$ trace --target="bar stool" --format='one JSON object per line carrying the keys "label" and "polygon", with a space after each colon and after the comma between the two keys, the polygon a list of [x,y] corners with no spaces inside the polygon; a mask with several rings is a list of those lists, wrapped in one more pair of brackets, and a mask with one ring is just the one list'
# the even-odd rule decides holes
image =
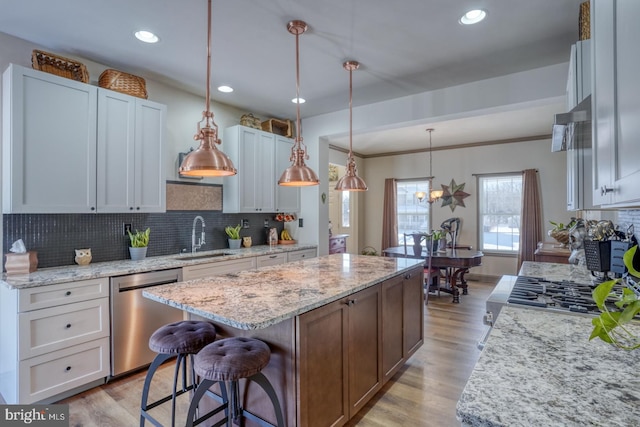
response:
{"label": "bar stool", "polygon": [[[277,422],[277,427],[284,427],[285,425],[281,407],[273,386],[261,371],[269,362],[271,353],[267,344],[257,339],[240,337],[234,337],[218,340],[208,345],[195,356],[194,367],[201,380],[191,401],[187,418],[186,427],[190,427],[199,424],[214,415],[224,410],[225,418],[218,422],[216,426],[237,424],[243,426],[243,416],[263,426],[276,427],[241,407],[238,389],[238,380],[245,378],[248,382],[252,381],[261,386],[267,394],[273,405]],[[205,393],[222,404],[194,421],[199,402]],[[208,389],[216,383],[220,386],[221,396],[218,396]]]}
{"label": "bar stool", "polygon": [[[176,397],[190,390],[197,388],[193,359],[196,353],[215,340],[216,330],[212,323],[204,321],[179,321],[162,326],[153,333],[149,340],[149,348],[158,353],[154,359],[147,372],[143,388],[140,410],[140,427],[144,426],[145,420],[149,420],[156,427],[163,427],[148,411],[170,400],[172,401],[171,426],[175,427],[175,417]],[[172,393],[152,403],[148,403],[149,388],[153,377],[159,366],[176,356]],[[187,376],[187,361],[190,357],[191,361],[191,369],[192,383],[188,385]],[[178,375],[182,365],[182,388],[178,391]]]}

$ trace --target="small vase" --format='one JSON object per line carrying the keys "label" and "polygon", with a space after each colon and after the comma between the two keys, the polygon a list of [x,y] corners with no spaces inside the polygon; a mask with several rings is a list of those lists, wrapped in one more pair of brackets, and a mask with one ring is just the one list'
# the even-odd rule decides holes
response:
{"label": "small vase", "polygon": [[241,245],[242,240],[240,239],[228,239],[229,249],[239,249]]}
{"label": "small vase", "polygon": [[144,259],[146,257],[147,247],[129,247],[129,249],[131,260],[135,261]]}
{"label": "small vase", "polygon": [[422,252],[422,247],[420,243],[416,243],[418,244],[414,244],[413,247],[414,256],[421,256]]}

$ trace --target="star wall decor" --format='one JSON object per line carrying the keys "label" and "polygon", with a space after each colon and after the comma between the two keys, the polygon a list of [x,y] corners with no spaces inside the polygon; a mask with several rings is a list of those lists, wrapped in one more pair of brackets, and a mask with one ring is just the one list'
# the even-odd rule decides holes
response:
{"label": "star wall decor", "polygon": [[452,212],[454,211],[457,206],[465,207],[464,201],[463,199],[471,195],[463,191],[466,183],[457,184],[453,178],[449,186],[441,184],[443,190],[442,203],[441,207],[449,206]]}

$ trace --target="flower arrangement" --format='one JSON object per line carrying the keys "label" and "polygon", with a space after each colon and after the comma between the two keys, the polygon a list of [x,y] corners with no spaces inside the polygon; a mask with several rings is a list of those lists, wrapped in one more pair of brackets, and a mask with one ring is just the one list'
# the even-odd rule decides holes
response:
{"label": "flower arrangement", "polygon": [[277,213],[274,217],[275,221],[282,222],[291,222],[296,220],[296,215],[294,214],[281,213]]}

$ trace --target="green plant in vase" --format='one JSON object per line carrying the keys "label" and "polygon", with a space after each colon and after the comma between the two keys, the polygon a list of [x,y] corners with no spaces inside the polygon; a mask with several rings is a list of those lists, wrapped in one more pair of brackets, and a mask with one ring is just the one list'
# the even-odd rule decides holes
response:
{"label": "green plant in vase", "polygon": [[236,227],[229,226],[225,227],[225,231],[228,237],[229,249],[236,249],[240,248],[241,240],[240,234],[241,226],[239,223]]}
{"label": "green plant in vase", "polygon": [[128,235],[130,239],[131,244],[129,248],[130,256],[132,260],[140,260],[145,258],[148,245],[149,244],[150,228],[148,228],[144,231],[140,231],[136,230],[135,233],[131,233],[131,231],[128,231]]}
{"label": "green plant in vase", "polygon": [[137,248],[146,247],[148,246],[150,233],[150,228],[148,228],[143,232],[136,230],[135,234],[130,232],[132,231],[127,231],[130,239],[131,247]]}
{"label": "green plant in vase", "polygon": [[[640,254],[637,244],[625,252],[623,260],[629,274],[623,279],[617,279],[606,281],[598,285],[592,292],[593,299],[601,312],[600,316],[592,319],[593,329],[589,339],[599,338],[603,341],[625,350],[632,350],[640,348],[640,336],[636,335],[632,329],[640,330],[640,323],[633,318],[640,313],[640,299],[637,293],[628,287],[623,287],[621,295],[612,291],[614,286],[625,279],[637,285],[640,280]],[[613,299],[619,311],[610,311],[604,303]],[[635,324],[633,328],[629,327]]]}

